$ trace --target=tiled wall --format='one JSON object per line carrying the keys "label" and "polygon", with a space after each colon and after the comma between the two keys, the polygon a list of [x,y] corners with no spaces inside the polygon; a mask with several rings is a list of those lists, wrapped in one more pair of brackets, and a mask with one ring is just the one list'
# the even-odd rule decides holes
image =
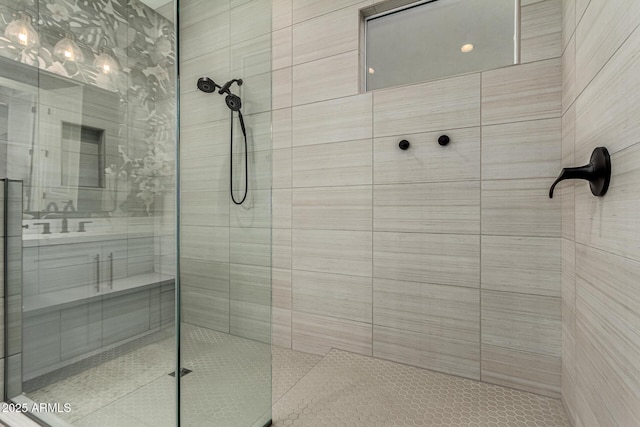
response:
{"label": "tiled wall", "polygon": [[640,293],[638,289],[640,274],[640,231],[638,219],[640,208],[640,168],[640,135],[638,121],[640,93],[640,58],[637,53],[640,42],[640,2],[633,0],[608,1],[604,0],[564,0],[563,5],[563,165],[568,166],[587,163],[591,152],[595,146],[606,146],[611,153],[612,179],[608,193],[602,198],[593,197],[584,182],[562,185],[562,283],[563,345],[562,396],[576,426],[640,426],[640,363]]}
{"label": "tiled wall", "polygon": [[[182,0],[180,4],[181,68],[181,273],[182,321],[224,332],[268,342],[270,338],[271,190],[271,0],[229,0],[210,2]],[[244,118],[248,132],[250,179],[247,200],[242,206],[233,205],[229,196],[229,158],[230,119],[223,95],[202,93],[195,88],[198,77],[208,76],[221,85],[233,78],[241,78],[245,81],[240,89],[235,84],[231,90],[242,97]],[[234,180],[236,199],[242,199],[244,179],[241,132],[235,114]]]}
{"label": "tiled wall", "polygon": [[[522,65],[368,93],[360,93],[359,54],[360,50],[359,9],[372,5],[373,1],[273,0],[273,343],[322,355],[333,347],[554,396],[559,395],[561,360],[561,199],[548,200],[547,191],[561,165],[561,0],[522,1]],[[447,148],[438,145],[437,138],[446,133],[453,140]],[[408,139],[412,145],[407,152],[397,149],[400,139]]]}

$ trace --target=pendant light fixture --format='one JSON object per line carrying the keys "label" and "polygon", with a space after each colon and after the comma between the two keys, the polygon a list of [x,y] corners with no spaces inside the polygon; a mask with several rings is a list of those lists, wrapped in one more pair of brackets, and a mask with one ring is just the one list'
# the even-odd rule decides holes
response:
{"label": "pendant light fixture", "polygon": [[33,27],[31,23],[31,18],[26,12],[18,12],[18,17],[11,22],[6,28],[4,33],[5,37],[17,45],[24,49],[34,48],[40,45],[40,38],[37,32]]}
{"label": "pendant light fixture", "polygon": [[55,56],[64,61],[77,62],[84,62],[84,55],[82,51],[73,39],[73,34],[67,33],[64,38],[59,41],[55,46],[53,52]]}
{"label": "pendant light fixture", "polygon": [[102,46],[100,49],[100,53],[96,57],[93,62],[93,66],[97,69],[104,74],[116,74],[119,70],[119,66],[116,60],[109,54],[109,50],[106,44],[107,40],[104,37],[101,42]]}

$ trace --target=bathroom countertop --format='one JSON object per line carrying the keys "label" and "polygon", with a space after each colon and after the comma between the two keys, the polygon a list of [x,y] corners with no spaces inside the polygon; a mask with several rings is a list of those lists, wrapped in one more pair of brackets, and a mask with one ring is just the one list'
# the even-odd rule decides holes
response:
{"label": "bathroom countertop", "polygon": [[112,233],[84,232],[72,232],[64,234],[62,233],[53,233],[48,235],[38,234],[25,234],[22,241],[23,247],[33,247],[59,245],[82,243],[107,241],[128,239],[150,237],[154,237],[153,232],[133,232],[120,231]]}
{"label": "bathroom countertop", "polygon": [[96,292],[95,285],[88,285],[31,296],[24,297],[23,306],[23,312],[26,314],[39,314],[43,312],[59,310],[65,308],[75,305],[89,303],[100,299],[142,290],[147,287],[155,287],[165,285],[173,285],[175,281],[175,277],[170,275],[155,273],[147,273],[119,279],[113,280],[113,288],[110,288],[107,283],[102,283],[100,292]]}

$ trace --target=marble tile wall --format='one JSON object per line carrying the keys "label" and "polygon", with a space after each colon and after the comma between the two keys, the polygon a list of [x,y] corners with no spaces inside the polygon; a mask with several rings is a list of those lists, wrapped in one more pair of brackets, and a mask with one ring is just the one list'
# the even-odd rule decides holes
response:
{"label": "marble tile wall", "polygon": [[640,41],[640,2],[629,0],[612,2],[601,0],[563,0],[563,41],[562,72],[563,76],[562,157],[563,166],[586,163],[594,147],[603,145],[610,150],[612,165],[612,180],[608,193],[602,198],[593,197],[585,183],[563,184],[562,189],[562,397],[575,426],[634,426],[640,424],[637,397],[640,393],[640,310],[637,286],[640,272],[639,232],[637,214],[640,204],[639,180],[640,142],[636,120],[640,95],[640,61],[636,49]]}
{"label": "marble tile wall", "polygon": [[[273,110],[273,264],[274,290],[273,343],[321,355],[334,347],[553,396],[560,394],[561,342],[561,199],[548,200],[548,188],[561,167],[562,99],[562,0],[522,2],[522,65],[366,93],[359,91],[360,26],[359,10],[374,4],[382,10],[388,2],[281,0],[273,1],[273,51],[274,89]],[[449,147],[439,147],[436,139],[445,133],[452,138]],[[407,152],[397,149],[400,139],[408,139],[412,145]]]}

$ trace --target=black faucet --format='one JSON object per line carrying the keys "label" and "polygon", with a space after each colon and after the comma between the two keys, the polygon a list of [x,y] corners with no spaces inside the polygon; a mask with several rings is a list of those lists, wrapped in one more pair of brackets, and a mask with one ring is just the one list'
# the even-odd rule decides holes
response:
{"label": "black faucet", "polygon": [[93,222],[91,221],[80,221],[79,223],[79,227],[78,232],[86,232],[85,225],[85,224],[89,224]]}
{"label": "black faucet", "polygon": [[611,175],[611,164],[609,152],[605,147],[596,147],[592,153],[589,164],[579,167],[567,168],[563,168],[560,175],[552,185],[549,191],[549,197],[553,198],[554,188],[562,181],[568,179],[581,179],[589,181],[592,194],[596,196],[601,197],[605,195],[609,186]]}
{"label": "black faucet", "polygon": [[[58,205],[54,202],[51,202],[47,205],[46,212],[60,212],[59,211]],[[51,209],[53,206],[53,211]]]}
{"label": "black faucet", "polygon": [[46,222],[47,223],[35,223],[32,225],[42,225],[44,226],[42,234],[51,234],[50,229],[50,223]]}

